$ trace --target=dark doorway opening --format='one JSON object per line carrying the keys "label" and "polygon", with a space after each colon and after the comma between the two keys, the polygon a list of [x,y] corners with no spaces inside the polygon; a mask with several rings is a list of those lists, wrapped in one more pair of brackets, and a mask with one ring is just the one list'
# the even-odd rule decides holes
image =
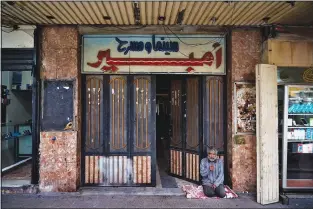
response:
{"label": "dark doorway opening", "polygon": [[174,76],[164,75],[157,75],[156,78],[156,134],[157,168],[157,174],[159,177],[159,182],[157,182],[157,187],[168,188],[177,188],[178,186],[176,180],[173,176],[169,175],[169,161],[170,163],[169,155],[170,133],[170,83]]}

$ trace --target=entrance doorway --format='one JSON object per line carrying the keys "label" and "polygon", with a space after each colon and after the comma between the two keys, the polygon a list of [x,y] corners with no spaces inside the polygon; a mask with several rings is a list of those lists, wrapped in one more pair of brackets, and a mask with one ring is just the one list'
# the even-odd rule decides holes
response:
{"label": "entrance doorway", "polygon": [[202,99],[201,76],[175,76],[161,75],[156,77],[157,86],[156,87],[156,96],[157,100],[156,107],[156,131],[157,153],[157,159],[158,169],[162,186],[166,188],[177,187],[178,178],[198,183],[200,180],[199,167],[203,143],[200,136],[202,132],[202,107],[201,103]]}
{"label": "entrance doorway", "polygon": [[199,166],[201,159],[205,154],[207,146],[214,146],[220,151],[220,155],[224,155],[224,105],[223,78],[215,76],[198,76],[150,75],[86,75],[83,79],[82,101],[84,102],[82,161],[82,185],[117,186],[155,186],[169,188],[177,188],[177,178],[196,183],[200,182],[200,175]]}

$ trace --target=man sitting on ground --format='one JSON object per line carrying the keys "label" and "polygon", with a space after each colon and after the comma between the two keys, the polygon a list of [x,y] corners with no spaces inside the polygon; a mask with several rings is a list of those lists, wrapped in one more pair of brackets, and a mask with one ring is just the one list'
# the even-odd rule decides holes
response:
{"label": "man sitting on ground", "polygon": [[200,166],[200,173],[202,177],[202,181],[203,191],[206,196],[211,197],[215,196],[215,195],[221,198],[225,197],[226,196],[225,189],[223,184],[224,180],[224,166],[223,161],[217,158],[217,150],[213,147],[208,149],[208,154],[207,158],[203,158],[201,161]]}

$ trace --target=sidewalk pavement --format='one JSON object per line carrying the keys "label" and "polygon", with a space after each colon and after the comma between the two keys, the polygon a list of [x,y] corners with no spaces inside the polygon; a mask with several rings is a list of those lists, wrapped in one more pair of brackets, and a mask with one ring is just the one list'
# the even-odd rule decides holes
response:
{"label": "sidewalk pavement", "polygon": [[240,195],[238,199],[211,199],[201,200],[187,199],[181,196],[148,196],[126,195],[83,195],[75,193],[77,194],[56,194],[52,195],[46,194],[6,194],[1,197],[2,208],[313,208],[313,198],[290,199],[289,205],[282,205],[281,203],[277,203],[264,206],[257,203],[254,196],[245,194]]}

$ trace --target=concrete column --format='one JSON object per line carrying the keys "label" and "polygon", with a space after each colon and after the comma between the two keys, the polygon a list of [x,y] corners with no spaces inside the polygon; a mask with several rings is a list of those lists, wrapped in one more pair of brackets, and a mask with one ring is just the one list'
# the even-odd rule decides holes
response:
{"label": "concrete column", "polygon": [[234,190],[240,192],[246,191],[255,192],[256,190],[256,135],[242,135],[239,144],[235,132],[235,109],[234,86],[234,82],[255,82],[255,65],[261,63],[261,34],[259,29],[251,29],[249,30],[236,30],[232,31],[228,46],[229,54],[228,58],[227,83],[228,88],[227,91],[228,102],[227,106],[228,110],[228,140],[227,144],[228,148],[228,164],[230,181]]}
{"label": "concrete column", "polygon": [[[81,150],[80,139],[81,119],[80,85],[81,81],[80,76],[79,57],[80,53],[78,28],[74,26],[49,26],[41,28],[41,36],[40,67],[42,80],[50,79],[59,80],[74,80],[74,104],[73,131],[57,131],[41,132],[40,137],[40,144],[39,149],[40,153],[39,172],[39,187],[42,192],[67,192],[76,191],[80,181],[80,164]],[[50,139],[56,137],[56,141]]]}

